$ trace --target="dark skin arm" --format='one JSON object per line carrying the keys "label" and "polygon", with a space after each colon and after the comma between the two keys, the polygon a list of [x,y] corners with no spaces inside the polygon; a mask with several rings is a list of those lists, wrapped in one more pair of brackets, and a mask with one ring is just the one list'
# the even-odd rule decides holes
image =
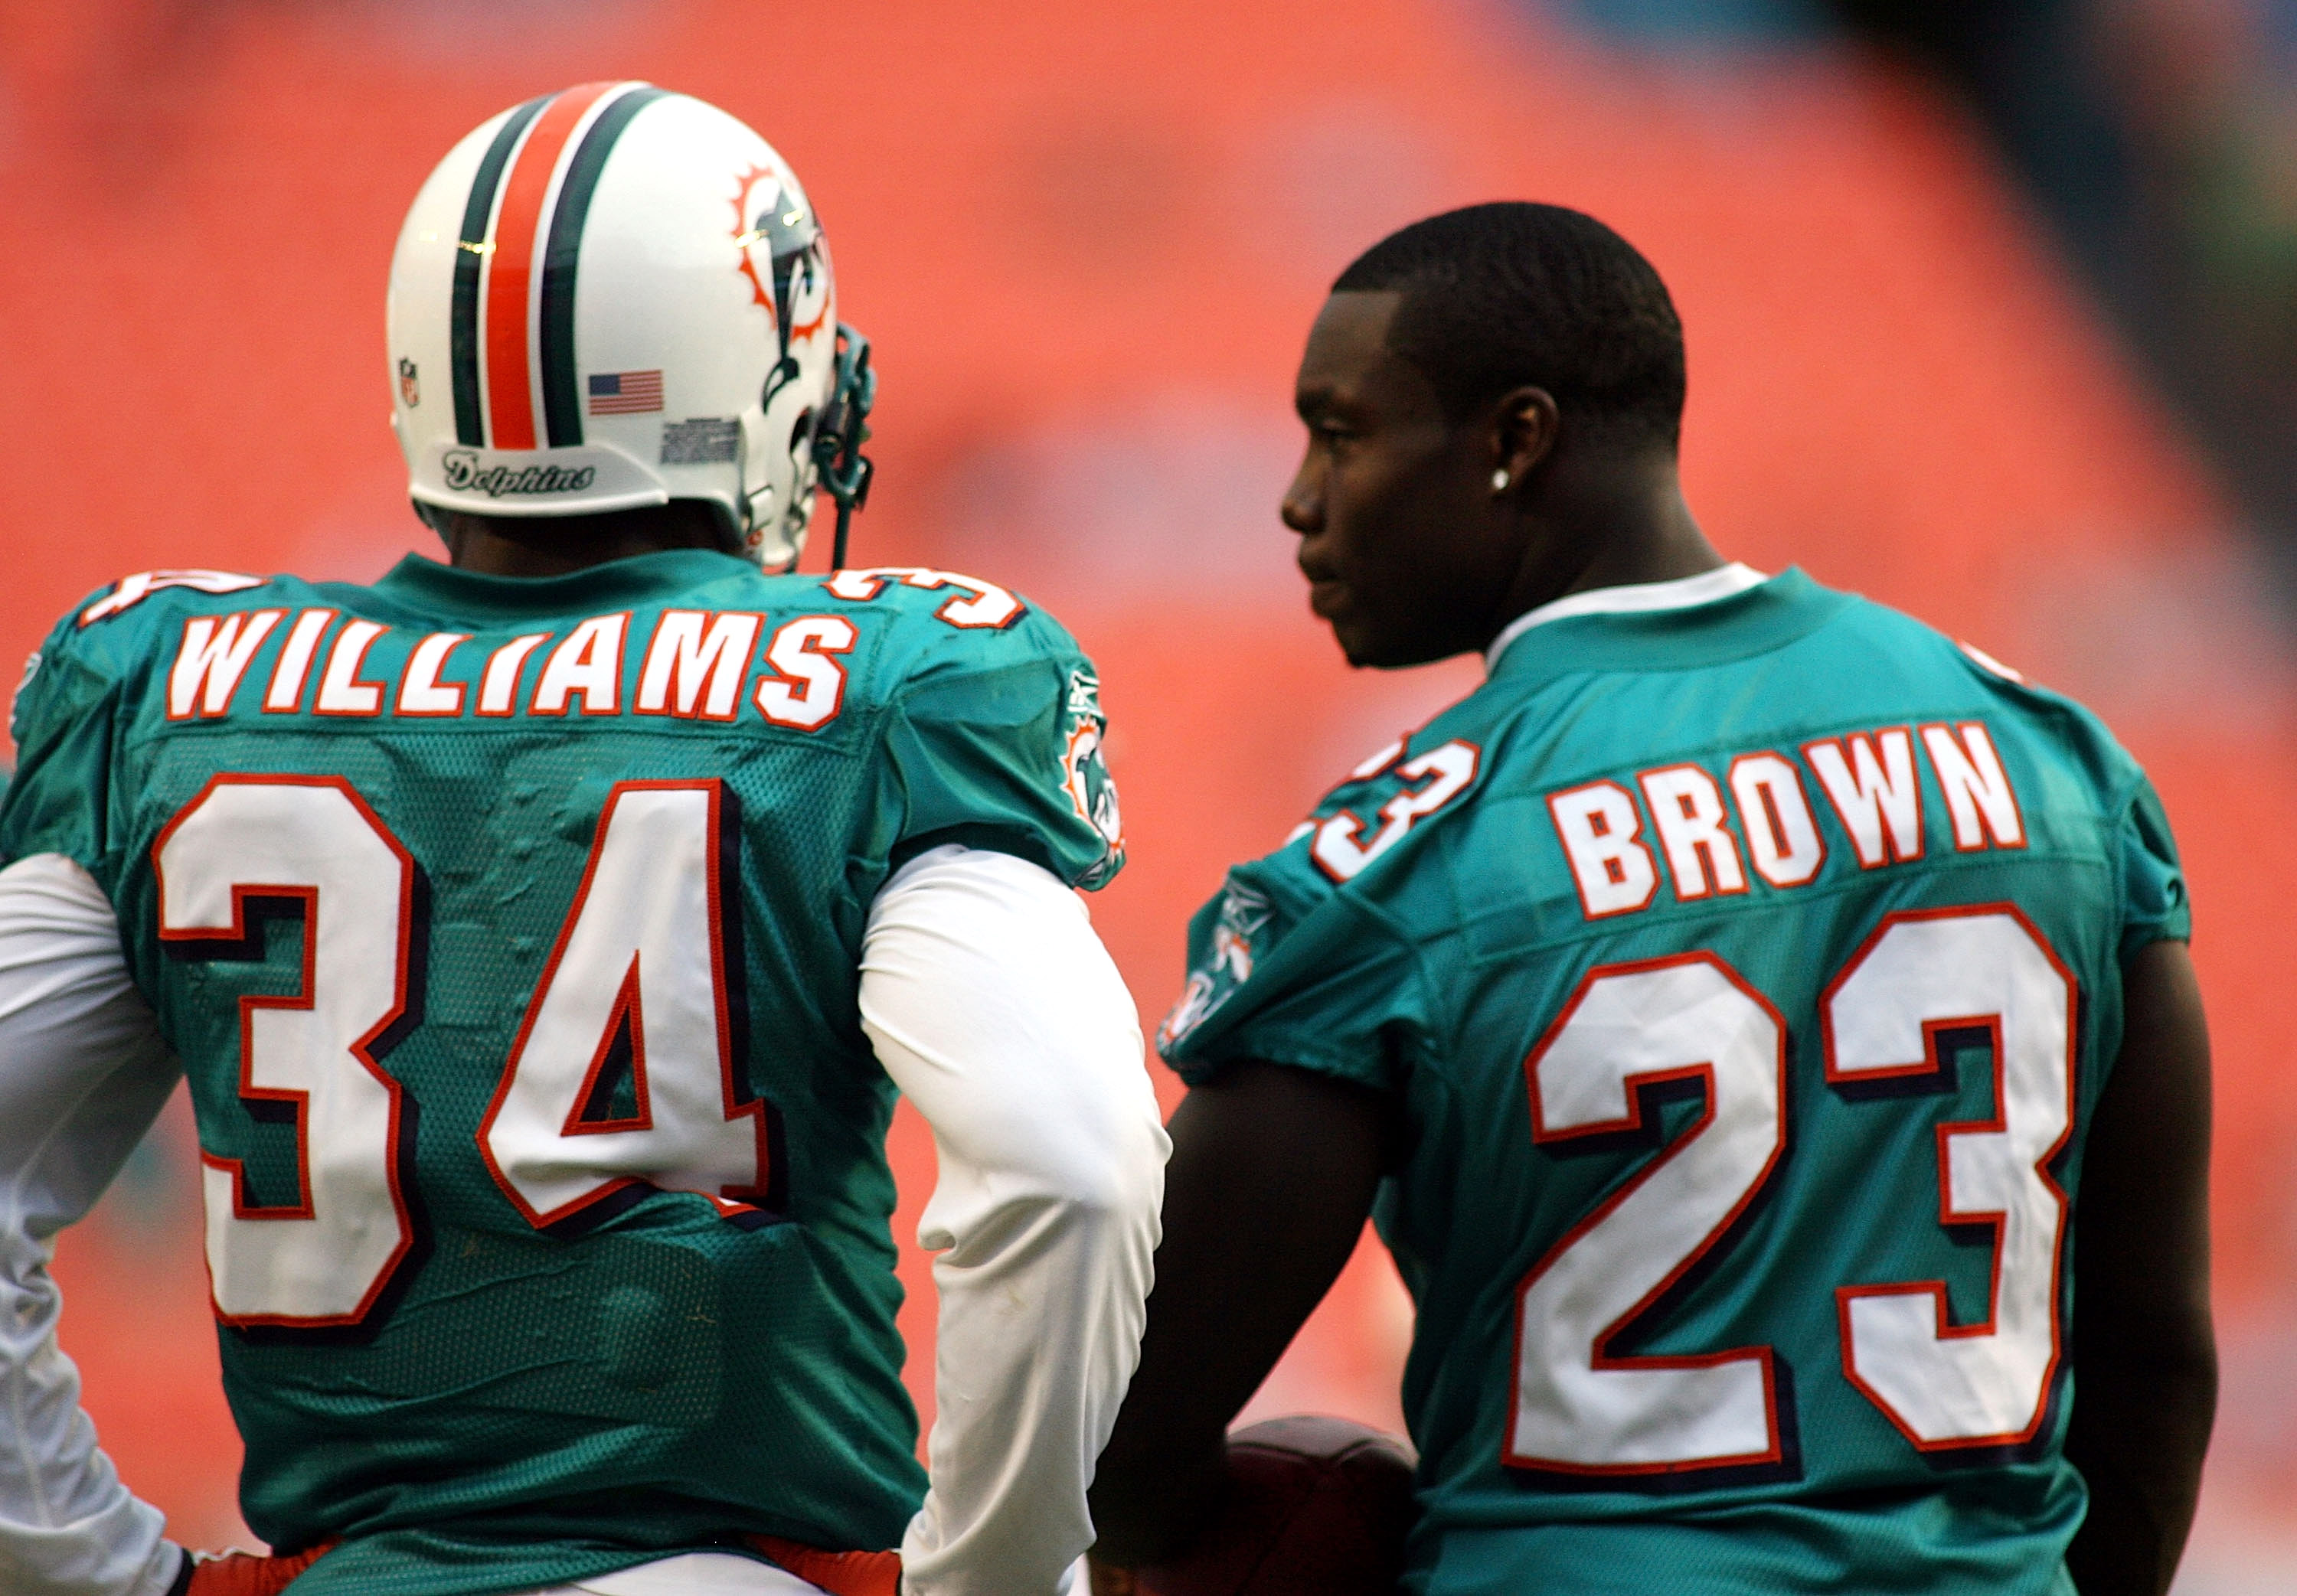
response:
{"label": "dark skin arm", "polygon": [[2209,1299],[2208,1174],[2211,1095],[2209,1044],[2200,995],[2185,943],[2161,941],[2138,950],[2125,967],[2125,1033],[2120,1055],[2094,1115],[2078,1200],[2075,1255],[2074,1403],[2065,1451],[2089,1485],[2089,1513],[2067,1553],[2068,1567],[2082,1596],[2158,1596],[2168,1589],[2190,1528],[2216,1403],[2217,1368]]}
{"label": "dark skin arm", "polygon": [[1170,1560],[1214,1519],[1222,1495],[1226,1427],[1259,1386],[1345,1264],[1361,1235],[1390,1150],[1395,1115],[1392,1101],[1371,1090],[1287,1066],[1248,1062],[1192,1090],[1172,1117],[1161,1243],[1140,1363],[1089,1495],[1097,1535],[1096,1561],[1127,1566]]}

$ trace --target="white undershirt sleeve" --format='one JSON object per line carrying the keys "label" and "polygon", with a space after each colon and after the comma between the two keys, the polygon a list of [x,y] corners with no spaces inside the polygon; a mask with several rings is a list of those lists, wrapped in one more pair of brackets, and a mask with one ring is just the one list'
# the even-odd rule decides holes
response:
{"label": "white undershirt sleeve", "polygon": [[911,860],[887,883],[870,909],[860,976],[861,1022],[884,1066],[934,1130],[940,1177],[919,1227],[919,1245],[937,1252],[936,1419],[928,1440],[930,1490],[902,1544],[904,1596],[1056,1596],[1093,1536],[1084,1495],[1138,1356],[1169,1147],[1146,1072],[1134,1005],[1077,896],[1041,867],[1005,854],[945,845]]}
{"label": "white undershirt sleeve", "polygon": [[129,981],[113,909],[96,883],[75,862],[58,855],[33,855],[0,870],[0,1588],[13,1596],[161,1596],[181,1568],[181,1552],[161,1538],[162,1514],[130,1494],[97,1444],[93,1424],[80,1407],[78,1373],[56,1344],[59,1293],[48,1271],[55,1232],[86,1214],[157,1115],[180,1075],[149,1008]]}

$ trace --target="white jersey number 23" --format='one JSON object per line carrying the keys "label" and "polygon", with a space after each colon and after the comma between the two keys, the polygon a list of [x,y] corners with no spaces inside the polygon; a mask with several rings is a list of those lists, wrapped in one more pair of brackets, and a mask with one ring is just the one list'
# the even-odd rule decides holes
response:
{"label": "white jersey number 23", "polygon": [[[1534,1266],[1519,1290],[1519,1358],[1505,1456],[1516,1466],[1585,1475],[1634,1475],[1779,1463],[1782,1446],[1772,1348],[1756,1345],[1669,1356],[1614,1353],[1610,1342],[1712,1250],[1760,1191],[1780,1156],[1786,1131],[1785,1028],[1775,1008],[1721,958],[1702,952],[1591,971],[1527,1061],[1535,1143],[1642,1129],[1642,1087],[1696,1080],[1707,1104],[1702,1117],[1572,1229]],[[2007,905],[1892,914],[1824,991],[1819,1011],[1828,1082],[1842,1087],[1938,1072],[1938,1033],[1972,1027],[1992,1031],[1996,1113],[1991,1121],[1939,1125],[1939,1224],[1988,1224],[1996,1235],[1991,1301],[1982,1321],[1952,1324],[1943,1281],[1845,1281],[1834,1291],[1844,1374],[1920,1450],[2022,1443],[2040,1427],[2060,1352],[2059,1263],[2068,1202],[2047,1169],[2071,1130],[2073,982],[2038,932]],[[1863,1111],[1904,1114],[1904,1105],[1876,1099]]]}

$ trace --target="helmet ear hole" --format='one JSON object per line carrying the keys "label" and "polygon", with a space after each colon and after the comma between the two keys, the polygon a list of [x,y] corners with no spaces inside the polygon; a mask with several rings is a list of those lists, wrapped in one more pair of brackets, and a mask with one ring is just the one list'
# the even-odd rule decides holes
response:
{"label": "helmet ear hole", "polygon": [[808,407],[800,414],[792,430],[789,447],[791,456],[794,458],[810,458],[817,412],[813,407]]}

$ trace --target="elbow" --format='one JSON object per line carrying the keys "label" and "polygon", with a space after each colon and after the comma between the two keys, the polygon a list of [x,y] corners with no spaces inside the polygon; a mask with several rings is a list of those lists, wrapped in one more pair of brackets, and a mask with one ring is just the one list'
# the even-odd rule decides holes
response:
{"label": "elbow", "polygon": [[2205,1394],[2213,1408],[2219,1389],[2219,1366],[2213,1326],[2205,1312],[2196,1317],[2171,1345],[2158,1349],[2153,1361],[2162,1375],[2197,1394]]}
{"label": "elbow", "polygon": [[2219,1366],[2214,1339],[2206,1325],[2173,1349],[2164,1349],[2148,1361],[2147,1377],[2158,1388],[2179,1393],[2186,1406],[2204,1426],[2213,1421],[2219,1394]]}
{"label": "elbow", "polygon": [[921,1239],[929,1246],[951,1246],[948,1263],[963,1265],[1000,1256],[1017,1262],[1046,1245],[1069,1244],[1112,1257],[1135,1257],[1144,1270],[1159,1238],[1164,1164],[1169,1144],[1153,1117],[1111,1113],[1083,1126],[1072,1121],[1058,1132],[1006,1139],[991,1157],[943,1147],[943,1181],[928,1210]]}
{"label": "elbow", "polygon": [[1160,1125],[1150,1116],[1114,1115],[1097,1135],[1079,1138],[1058,1149],[1047,1148],[1033,1181],[1046,1200],[1098,1230],[1117,1232],[1145,1230],[1153,1248],[1162,1199],[1164,1167],[1170,1146]]}
{"label": "elbow", "polygon": [[2205,1309],[2197,1312],[2135,1327],[2107,1326],[2104,1334],[2095,1328],[2077,1338],[2073,1362],[2081,1402],[2121,1411],[2145,1411],[2162,1419],[2173,1417],[2205,1434],[2215,1415],[2219,1388],[2219,1362],[2212,1326]]}
{"label": "elbow", "polygon": [[2171,1348],[2157,1348],[2147,1354],[2079,1370],[2078,1378],[2086,1382],[2082,1393],[2100,1401],[2108,1410],[2150,1409],[2154,1423],[2190,1437],[2197,1456],[2214,1427],[2219,1400],[2219,1368],[2213,1345],[2204,1340]]}

